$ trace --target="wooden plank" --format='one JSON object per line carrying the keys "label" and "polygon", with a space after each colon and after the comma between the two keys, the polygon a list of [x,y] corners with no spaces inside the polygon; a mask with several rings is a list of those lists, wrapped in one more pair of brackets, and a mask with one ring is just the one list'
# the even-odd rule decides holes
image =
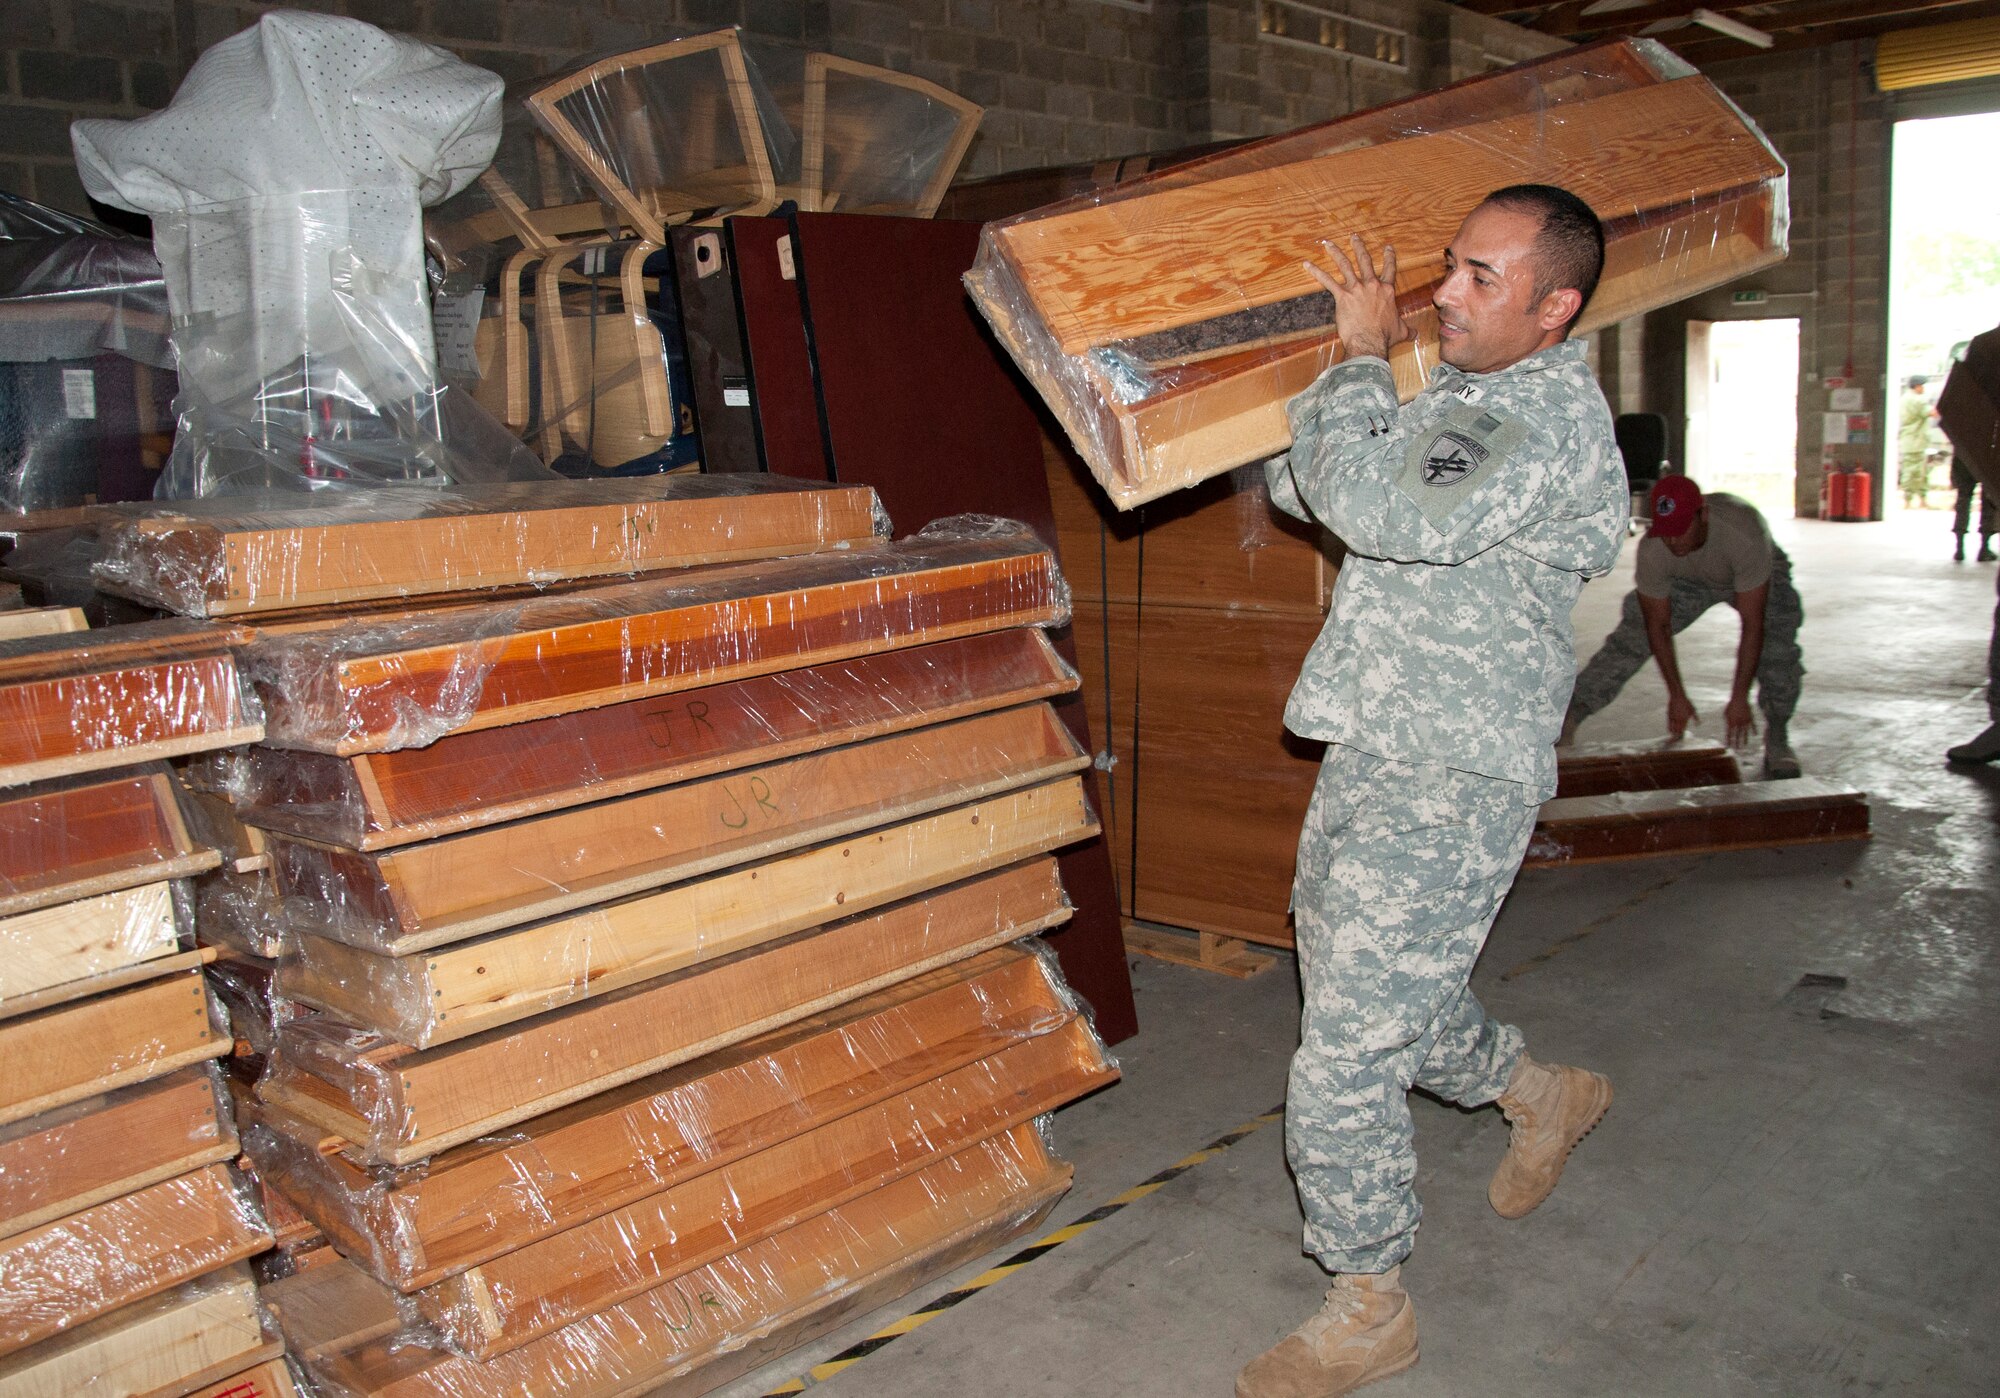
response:
{"label": "wooden plank", "polygon": [[931,641],[1061,619],[1062,591],[1053,560],[1024,530],[928,537],[875,549],[707,569],[685,580],[634,582],[549,599],[414,614],[397,626],[348,624],[253,643],[246,663],[267,706],[272,743],[346,755],[429,742],[448,733],[493,727]]}
{"label": "wooden plank", "polygon": [[1435,262],[1466,212],[1491,188],[1547,178],[1552,171],[1607,220],[1782,176],[1783,164],[1707,79],[1691,77],[1566,104],[1563,121],[1532,111],[1287,164],[1276,171],[1223,177],[1073,212],[994,225],[992,236],[1022,275],[1062,352],[1075,355],[1095,344],[1171,328],[1314,291],[1300,264],[1321,258],[1327,228],[1367,225],[1408,251],[1398,286],[1436,280]]}
{"label": "wooden plank", "polygon": [[1015,939],[1059,925],[1070,915],[1052,860],[1040,859],[865,915],[441,1048],[421,1052],[326,1022],[287,1025],[259,1095],[304,1120],[353,1142],[371,1159],[403,1165],[754,1037]]}
{"label": "wooden plank", "polygon": [[104,1316],[67,1333],[0,1360],[0,1398],[173,1398],[204,1391],[200,1386],[211,1373],[227,1374],[267,1358],[277,1346],[263,1336],[255,1283],[247,1268],[239,1264]]}
{"label": "wooden plank", "polygon": [[187,1394],[184,1398],[297,1398],[298,1391],[282,1358],[273,1358],[254,1367],[202,1386]]}
{"label": "wooden plank", "polygon": [[672,884],[1079,771],[1090,761],[1045,703],[969,718],[441,840],[370,855],[274,836],[273,855],[279,886],[292,903],[294,929],[386,954],[405,955]]}
{"label": "wooden plank", "polygon": [[7,1001],[170,955],[177,948],[178,940],[170,883],[158,882],[45,908],[0,921],[0,1010]]}
{"label": "wooden plank", "polygon": [[1077,682],[1038,628],[1017,628],[717,685],[498,729],[449,736],[429,746],[346,758],[263,747],[248,749],[239,787],[245,818],[271,830],[363,850],[387,848],[673,784],[1069,692]]}
{"label": "wooden plank", "polygon": [[268,1300],[295,1354],[334,1392],[400,1398],[449,1393],[456,1398],[484,1398],[531,1393],[538,1398],[635,1398],[641,1394],[697,1395],[812,1334],[805,1323],[818,1318],[820,1326],[901,1293],[924,1277],[950,1269],[1035,1226],[1070,1184],[1070,1169],[1053,1160],[1031,1126],[1007,1133],[702,1269],[487,1363],[416,1344],[398,1333],[390,1294],[344,1263],[273,1286]]}
{"label": "wooden plank", "polygon": [[233,1156],[237,1148],[236,1131],[227,1111],[220,1111],[219,1084],[212,1068],[188,1067],[157,1081],[78,1102],[0,1130],[0,1238],[9,1237],[118,1196]]}
{"label": "wooden plank", "polygon": [[177,952],[77,980],[73,980],[0,1002],[0,1023],[158,978],[205,966],[216,954],[208,948]]}
{"label": "wooden plank", "polygon": [[399,1290],[412,1291],[715,1169],[1020,1042],[1061,1028],[1073,1012],[1039,956],[1003,947],[935,971],[821,1015],[519,1125],[495,1140],[467,1143],[407,1169],[372,1167],[345,1150],[345,1144],[269,1105],[248,1104],[244,1141],[261,1174],[339,1244],[344,1253]]}
{"label": "wooden plank", "polygon": [[1661,790],[1739,783],[1743,779],[1736,757],[1723,743],[1713,740],[1665,740],[1637,746],[1627,743],[1580,744],[1558,750],[1558,782],[1556,800],[1624,791]]}
{"label": "wooden plank", "polygon": [[158,772],[37,787],[0,801],[0,918],[142,884],[189,876],[217,866],[221,855],[195,842],[184,823],[168,775]]}
{"label": "wooden plank", "polygon": [[65,634],[89,629],[82,609],[73,607],[47,607],[43,608],[0,611],[0,642],[35,636]]}
{"label": "wooden plank", "polygon": [[1086,1028],[1074,1020],[1067,1029],[1029,1039],[887,1100],[796,1135],[591,1221],[517,1249],[415,1294],[418,1309],[458,1351],[488,1360],[621,1301],[625,1301],[824,1211],[863,1197],[892,1181],[1062,1105],[1115,1077]]}
{"label": "wooden plank", "polygon": [[406,956],[384,956],[316,937],[304,937],[280,964],[280,993],[403,1043],[425,1048],[465,1037],[996,869],[1083,838],[1099,829],[1077,778],[1069,777],[532,926]]}
{"label": "wooden plank", "polygon": [[135,1191],[0,1242],[0,1272],[8,1281],[0,1291],[0,1355],[9,1354],[111,1311],[246,1258],[270,1246],[271,1234],[238,1190],[226,1166],[217,1164]]}
{"label": "wooden plank", "polygon": [[0,1059],[8,1068],[0,1077],[0,1126],[117,1088],[167,1075],[176,1069],[228,1052],[230,1038],[215,1029],[200,968],[196,966],[140,985],[0,1023]]}
{"label": "wooden plank", "polygon": [[1645,857],[1864,839],[1869,838],[1869,811],[1865,792],[1817,777],[1668,790],[1632,792],[1554,800],[1543,805],[1523,867],[1542,867]]}
{"label": "wooden plank", "polygon": [[682,475],[567,481],[509,482],[435,488],[391,485],[303,504],[294,496],[237,496],[127,508],[102,539],[95,577],[105,589],[190,616],[222,616],[385,597],[422,596],[815,552],[875,538],[876,502],[865,488],[797,488],[766,479]]}
{"label": "wooden plank", "polygon": [[240,691],[229,631],[179,623],[148,623],[0,644],[0,787],[138,763],[254,741],[262,736],[262,725]]}

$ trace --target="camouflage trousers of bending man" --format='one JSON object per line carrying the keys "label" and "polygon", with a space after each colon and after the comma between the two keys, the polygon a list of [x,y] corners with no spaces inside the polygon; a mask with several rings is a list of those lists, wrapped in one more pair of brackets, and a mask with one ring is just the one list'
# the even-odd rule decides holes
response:
{"label": "camouflage trousers of bending man", "polygon": [[[1782,741],[1799,697],[1805,670],[1796,634],[1803,620],[1803,605],[1792,583],[1790,560],[1780,551],[1775,551],[1765,610],[1765,632],[1756,678],[1758,707],[1763,711],[1770,735]],[[1626,595],[1620,622],[1578,676],[1567,717],[1576,723],[1608,706],[1627,682],[1652,659],[1637,591]],[[1732,594],[1677,578],[1670,583],[1670,634],[1677,635],[1713,606],[1731,604]]]}
{"label": "camouflage trousers of bending man", "polygon": [[1467,983],[1497,911],[1520,866],[1538,811],[1525,786],[1438,766],[1391,762],[1337,744],[1328,749],[1302,831],[1294,900],[1304,1002],[1301,1045],[1291,1065],[1285,1142],[1305,1213],[1305,1247],[1331,1272],[1380,1273],[1407,1257],[1422,1212],[1413,1191],[1416,1163],[1407,1093],[1413,1085],[1468,1108],[1491,1103],[1505,1090],[1523,1046],[1518,1030],[1489,1020]]}

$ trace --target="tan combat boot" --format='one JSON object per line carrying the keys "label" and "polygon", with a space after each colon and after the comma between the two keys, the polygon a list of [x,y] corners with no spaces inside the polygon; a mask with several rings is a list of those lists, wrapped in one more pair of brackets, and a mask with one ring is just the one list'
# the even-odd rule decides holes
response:
{"label": "tan combat boot", "polygon": [[1541,1204],[1555,1188],[1570,1152],[1606,1113],[1613,1096],[1610,1081],[1601,1075],[1566,1066],[1536,1064],[1523,1053],[1498,1104],[1511,1125],[1510,1146],[1489,1187],[1489,1202],[1499,1214],[1513,1220],[1524,1216]]}
{"label": "tan combat boot", "polygon": [[1235,1385],[1236,1398],[1337,1398],[1369,1383],[1407,1370],[1418,1361],[1418,1344],[1412,1303],[1400,1284],[1398,1267],[1378,1275],[1338,1275],[1321,1310],[1285,1339],[1241,1370]]}

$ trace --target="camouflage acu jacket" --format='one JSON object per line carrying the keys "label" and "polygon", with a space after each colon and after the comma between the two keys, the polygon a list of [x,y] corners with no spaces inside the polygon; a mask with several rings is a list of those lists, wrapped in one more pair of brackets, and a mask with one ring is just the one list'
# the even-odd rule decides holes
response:
{"label": "camouflage acu jacket", "polygon": [[1496,373],[1472,376],[1442,365],[1412,403],[1399,407],[1391,373],[1382,359],[1355,359],[1331,367],[1288,405],[1295,446],[1266,466],[1272,496],[1279,509],[1323,523],[1348,546],[1329,617],[1291,695],[1284,721],[1293,731],[1396,761],[1433,763],[1523,784],[1523,800],[1539,803],[1555,790],[1553,745],[1575,679],[1571,611],[1584,581],[1612,567],[1626,528],[1630,498],[1607,404],[1587,367],[1582,343],[1568,340]]}

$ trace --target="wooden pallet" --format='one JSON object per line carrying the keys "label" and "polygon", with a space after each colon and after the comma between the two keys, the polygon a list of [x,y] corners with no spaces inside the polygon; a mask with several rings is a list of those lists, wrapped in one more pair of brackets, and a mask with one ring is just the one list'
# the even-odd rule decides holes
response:
{"label": "wooden pallet", "polygon": [[236,1155],[238,1143],[234,1123],[222,1106],[214,1070],[197,1066],[183,1069],[157,1081],[80,1101],[33,1118],[0,1135],[0,1240],[120,1196]]}
{"label": "wooden pallet", "polygon": [[389,955],[406,955],[638,893],[1080,771],[1090,760],[1044,703],[965,719],[448,838],[376,853],[360,853],[280,836],[271,837],[279,887],[290,898],[295,929]]}
{"label": "wooden pallet", "polygon": [[488,1360],[773,1235],[805,1219],[873,1193],[893,1181],[1064,1104],[1115,1077],[1084,1025],[1072,1020],[1067,1029],[1025,1041],[882,1102],[837,1119],[561,1233],[535,1241],[415,1294],[418,1309],[458,1351]]}
{"label": "wooden pallet", "polygon": [[200,966],[196,963],[144,983],[0,1023],[0,1060],[7,1068],[0,1076],[0,1126],[154,1077],[228,1052],[231,1038],[215,1029]]}
{"label": "wooden pallet", "polygon": [[242,771],[243,817],[270,830],[362,850],[388,848],[673,784],[1070,692],[1077,682],[1039,629],[1017,628],[685,691],[493,730],[452,735],[426,747],[344,758],[264,747],[249,749]]}
{"label": "wooden pallet", "polygon": [[1043,858],[596,1000],[589,1000],[510,1028],[424,1052],[326,1023],[288,1024],[259,1096],[319,1128],[356,1144],[364,1156],[391,1164],[406,1164],[776,1029],[998,945],[1056,927],[1070,916],[1052,860]]}
{"label": "wooden pallet", "polygon": [[414,1345],[402,1336],[391,1294],[345,1263],[317,1270],[271,1287],[268,1300],[294,1354],[337,1392],[399,1398],[451,1393],[455,1398],[487,1398],[532,1393],[538,1398],[618,1398],[641,1393],[687,1398],[707,1391],[846,1319],[988,1252],[1038,1225],[1069,1186],[1070,1168],[1053,1160],[1032,1127],[1025,1127],[992,1140],[488,1363]]}
{"label": "wooden pallet", "polygon": [[1667,790],[1632,792],[1554,800],[1543,805],[1523,867],[1534,868],[1657,856],[1865,839],[1870,835],[1866,793],[1817,777]]}
{"label": "wooden pallet", "polygon": [[9,1354],[109,1312],[256,1254],[271,1245],[271,1234],[242,1196],[226,1166],[215,1164],[108,1201],[0,1242],[0,1272],[8,1281],[0,1291],[0,1355]]}
{"label": "wooden pallet", "polygon": [[37,787],[0,801],[0,918],[157,881],[186,877],[218,866],[221,856],[193,839],[183,819],[168,775],[158,772]]}
{"label": "wooden pallet", "polygon": [[1061,620],[1063,592],[1053,560],[1026,530],[972,537],[916,539],[882,548],[708,569],[686,580],[648,580],[522,603],[477,605],[412,615],[395,626],[347,623],[260,639],[250,647],[246,665],[267,705],[271,743],[345,755],[428,743],[450,733],[495,727],[954,637]]}
{"label": "wooden pallet", "polygon": [[1727,746],[1717,741],[1696,739],[1639,745],[1610,743],[1582,744],[1558,750],[1558,776],[1557,799],[1594,796],[1623,791],[1648,791],[1740,783],[1743,777],[1735,755]]}
{"label": "wooden pallet", "polygon": [[139,763],[255,741],[264,735],[261,723],[239,687],[230,631],[179,623],[146,623],[0,644],[0,787]]}
{"label": "wooden pallet", "polygon": [[303,937],[280,965],[279,992],[402,1043],[425,1048],[463,1038],[971,877],[1079,840],[1098,829],[1077,777],[1068,777],[528,927],[402,957],[367,952],[319,937]]}
{"label": "wooden pallet", "polygon": [[[1609,224],[1606,275],[1578,330],[1596,329],[1783,258],[1782,164],[1759,133],[1703,79],[1665,74],[1629,43],[1564,54],[1377,110],[1262,141],[990,226],[969,284],[997,334],[1050,404],[1111,498],[1124,508],[1283,449],[1290,441],[1282,406],[1337,356],[1329,300],[1300,268],[1321,258],[1330,221],[1397,245],[1399,296],[1418,339],[1391,357],[1404,398],[1419,392],[1436,357],[1436,323],[1428,301],[1442,273],[1442,251],[1460,221],[1487,191],[1511,183],[1553,180],[1583,195]],[[1127,382],[1114,390],[1104,356],[1115,356]]]}
{"label": "wooden pallet", "polygon": [[1061,1029],[1074,1014],[1038,956],[1004,947],[923,976],[807,1021],[522,1124],[492,1143],[470,1142],[405,1170],[370,1167],[341,1142],[269,1105],[244,1104],[246,1146],[264,1177],[336,1241],[346,1255],[398,1290],[411,1291],[632,1203],[987,1057],[1011,1045]]}
{"label": "wooden pallet", "polygon": [[234,1393],[211,1386],[219,1379],[274,1360],[282,1345],[265,1338],[260,1318],[256,1285],[248,1269],[238,1264],[144,1301],[125,1307],[0,1361],[0,1398],[77,1398],[81,1395],[114,1394],[140,1398],[289,1398],[289,1387]]}
{"label": "wooden pallet", "polygon": [[330,501],[284,496],[221,497],[133,508],[102,536],[96,578],[104,589],[186,615],[213,617],[394,597],[446,594],[816,552],[874,540],[877,504],[866,488],[826,487],[809,490],[756,478],[683,475],[579,481],[508,482],[439,488],[389,485]]}

